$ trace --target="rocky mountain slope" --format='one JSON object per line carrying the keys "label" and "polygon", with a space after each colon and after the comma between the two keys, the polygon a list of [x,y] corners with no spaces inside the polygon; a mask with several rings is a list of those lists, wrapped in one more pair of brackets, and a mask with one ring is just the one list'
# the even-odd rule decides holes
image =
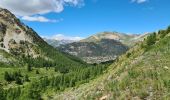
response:
{"label": "rocky mountain slope", "polygon": [[120,55],[124,53],[128,50],[128,48],[132,46],[139,41],[140,38],[142,41],[141,37],[138,36],[140,35],[128,35],[123,33],[111,32],[102,32],[89,37],[78,42],[70,43],[71,44],[62,45],[58,47],[59,50],[65,52],[83,59],[85,62],[90,63],[99,63],[113,60],[117,58]]}
{"label": "rocky mountain slope", "polygon": [[[0,8],[0,60],[1,58],[0,63],[2,63],[0,66],[4,66],[5,63],[7,67],[8,66],[21,66],[26,64],[27,63],[29,63],[31,66],[49,66],[54,66],[57,64],[61,64],[61,63],[63,60],[71,63],[75,63],[72,59],[68,58],[65,54],[60,53],[59,51],[55,49],[51,46],[46,43],[34,30],[25,25],[11,13],[8,10]],[[28,62],[33,62],[31,63]]]}
{"label": "rocky mountain slope", "polygon": [[118,100],[122,99],[137,100],[169,100],[170,98],[170,81],[169,77],[170,73],[170,60],[169,62],[170,56],[169,57],[170,51],[170,26],[169,28],[165,30],[161,30],[157,33],[153,33],[147,37],[144,41],[139,43],[128,51],[127,53],[118,58],[116,62],[111,65],[104,75],[101,76],[87,84],[82,85],[77,88],[72,89],[59,93],[61,94],[54,95],[54,99],[58,99],[62,100],[66,99],[71,100],[105,100]]}
{"label": "rocky mountain slope", "polygon": [[114,40],[108,39],[103,39],[100,41],[95,43],[93,42],[76,42],[69,44],[60,46],[59,49],[59,50],[70,54],[78,57],[83,59],[85,62],[90,63],[99,63],[108,61],[113,60],[118,56],[124,53],[128,50],[128,47],[124,45],[120,42]]}
{"label": "rocky mountain slope", "polygon": [[31,55],[35,57],[38,56],[38,55],[32,47],[38,42],[43,42],[43,40],[30,28],[24,25],[12,14],[7,10],[5,9],[0,9],[0,42],[1,44],[0,49],[1,49],[9,53],[16,54],[16,55],[19,54],[23,53],[25,55]]}

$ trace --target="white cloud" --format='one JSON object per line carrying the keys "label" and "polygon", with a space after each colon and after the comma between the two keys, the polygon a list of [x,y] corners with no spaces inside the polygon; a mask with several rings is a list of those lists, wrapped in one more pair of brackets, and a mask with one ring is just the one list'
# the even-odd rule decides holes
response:
{"label": "white cloud", "polygon": [[84,0],[0,0],[0,7],[3,8],[7,9],[20,18],[24,20],[30,21],[45,22],[57,22],[62,21],[62,19],[56,20],[49,19],[42,16],[44,14],[46,14],[52,12],[59,13],[63,11],[64,10],[64,6],[77,6],[79,7],[84,5]]}
{"label": "white cloud", "polygon": [[131,0],[131,2],[134,2],[139,4],[149,1],[147,0]]}
{"label": "white cloud", "polygon": [[59,22],[63,20],[63,19],[56,20],[52,20],[42,16],[24,16],[20,18],[23,20],[29,21],[42,22]]}
{"label": "white cloud", "polygon": [[49,36],[41,36],[44,38],[50,39],[61,40],[65,40],[78,41],[84,39],[83,37],[75,36],[66,36],[62,34],[55,34],[57,35]]}
{"label": "white cloud", "polygon": [[83,0],[0,0],[0,7],[5,8],[9,10],[16,15],[21,16],[29,16],[37,14],[45,14],[50,12],[54,12],[58,13],[63,11],[64,10],[64,6],[66,5],[79,6],[83,4]]}

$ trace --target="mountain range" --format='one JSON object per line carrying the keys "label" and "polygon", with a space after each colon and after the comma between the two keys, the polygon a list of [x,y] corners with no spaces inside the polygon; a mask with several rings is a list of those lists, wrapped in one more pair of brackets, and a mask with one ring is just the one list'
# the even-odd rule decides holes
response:
{"label": "mountain range", "polygon": [[113,32],[100,32],[102,33],[98,33],[87,38],[79,41],[69,41],[62,43],[62,45],[57,45],[59,44],[63,41],[58,42],[57,40],[46,40],[49,44],[57,48],[62,52],[68,53],[74,56],[76,56],[80,58],[84,61],[88,63],[101,63],[115,60],[116,58],[127,51],[129,47],[133,46],[136,43],[143,40],[143,39],[147,34],[143,36],[144,35],[132,35],[123,33]]}
{"label": "mountain range", "polygon": [[65,39],[67,40],[59,40],[55,39],[43,38],[46,42],[52,46],[57,48],[58,47],[62,45],[70,44],[71,43],[76,42],[78,41],[70,40]]}

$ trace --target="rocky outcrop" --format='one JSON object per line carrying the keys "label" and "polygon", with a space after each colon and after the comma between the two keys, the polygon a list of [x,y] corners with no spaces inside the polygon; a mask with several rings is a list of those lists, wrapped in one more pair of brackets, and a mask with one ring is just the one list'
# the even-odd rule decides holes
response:
{"label": "rocky outcrop", "polygon": [[37,57],[40,55],[35,51],[37,43],[35,42],[42,41],[43,41],[33,30],[22,23],[21,23],[19,19],[18,19],[11,13],[8,10],[0,8],[0,49],[4,50],[5,51],[14,55],[27,55],[25,56],[31,55],[33,57]]}

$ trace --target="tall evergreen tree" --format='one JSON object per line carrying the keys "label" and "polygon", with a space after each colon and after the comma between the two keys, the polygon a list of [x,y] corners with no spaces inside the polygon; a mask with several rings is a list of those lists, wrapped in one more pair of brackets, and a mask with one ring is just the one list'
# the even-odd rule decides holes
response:
{"label": "tall evergreen tree", "polygon": [[4,89],[3,88],[1,84],[0,87],[0,100],[6,100],[5,95]]}
{"label": "tall evergreen tree", "polygon": [[29,77],[30,76],[26,75],[25,74],[24,81],[29,82],[30,80],[29,81]]}
{"label": "tall evergreen tree", "polygon": [[6,81],[11,82],[12,81],[11,77],[9,73],[5,71],[4,78]]}
{"label": "tall evergreen tree", "polygon": [[19,78],[21,77],[16,77],[15,82],[16,80],[16,84],[22,85],[23,84],[21,79]]}
{"label": "tall evergreen tree", "polygon": [[28,71],[30,71],[28,72],[32,71],[32,67],[29,63],[27,66],[26,64],[27,70]]}

